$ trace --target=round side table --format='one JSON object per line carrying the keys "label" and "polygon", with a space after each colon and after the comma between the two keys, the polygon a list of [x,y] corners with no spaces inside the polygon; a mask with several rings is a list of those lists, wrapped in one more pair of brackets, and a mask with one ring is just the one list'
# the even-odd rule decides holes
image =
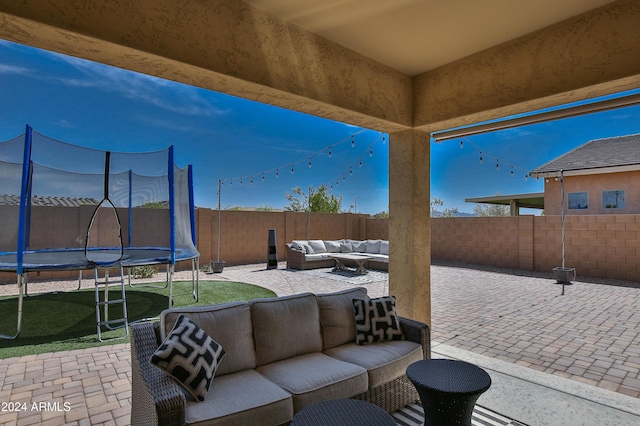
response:
{"label": "round side table", "polygon": [[371,403],[359,400],[351,399],[337,399],[320,402],[310,405],[304,408],[295,414],[291,426],[322,426],[326,425],[339,426],[397,426],[397,423],[391,415],[381,408]]}
{"label": "round side table", "polygon": [[463,361],[444,359],[428,359],[413,363],[406,369],[407,376],[418,390],[424,411],[425,425],[454,426],[470,426],[474,406],[479,396],[491,386],[491,378],[484,370],[472,364]]}

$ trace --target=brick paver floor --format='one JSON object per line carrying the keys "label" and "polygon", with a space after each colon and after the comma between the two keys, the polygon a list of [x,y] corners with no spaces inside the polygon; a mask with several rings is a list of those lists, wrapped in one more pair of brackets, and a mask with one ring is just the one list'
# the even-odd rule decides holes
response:
{"label": "brick paver floor", "polygon": [[456,347],[635,397],[640,396],[640,283],[597,280],[589,282],[580,279],[567,287],[563,296],[562,287],[548,274],[528,274],[521,271],[479,270],[455,266],[437,265],[432,268],[432,340]]}
{"label": "brick paver floor", "polygon": [[[616,282],[598,283],[581,281],[566,287],[564,296],[560,296],[561,288],[548,274],[529,274],[519,271],[483,270],[456,265],[439,264],[432,267],[432,340],[635,397],[640,397],[640,314],[638,310],[640,291],[638,284]],[[130,423],[130,351],[128,343],[76,351],[51,353],[0,360],[0,424],[16,425],[125,425]],[[354,286],[345,282],[321,279],[307,274],[279,269],[266,270],[264,265],[249,265],[240,267],[227,267],[222,274],[202,277],[206,279],[226,279],[257,284],[271,289],[280,295],[304,292],[330,292]],[[388,294],[388,280],[363,284],[372,296]]]}

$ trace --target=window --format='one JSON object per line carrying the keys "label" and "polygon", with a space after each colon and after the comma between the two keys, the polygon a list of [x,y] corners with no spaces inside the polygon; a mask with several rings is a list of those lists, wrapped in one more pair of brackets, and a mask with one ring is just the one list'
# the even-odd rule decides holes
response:
{"label": "window", "polygon": [[602,209],[622,209],[626,207],[626,201],[625,190],[609,190],[605,191],[602,191]]}
{"label": "window", "polygon": [[588,192],[574,192],[568,194],[568,210],[581,209],[588,209]]}

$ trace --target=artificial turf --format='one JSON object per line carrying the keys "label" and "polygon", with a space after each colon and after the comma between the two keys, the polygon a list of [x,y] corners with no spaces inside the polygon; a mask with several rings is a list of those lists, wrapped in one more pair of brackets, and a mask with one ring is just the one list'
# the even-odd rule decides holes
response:
{"label": "artificial turf", "polygon": [[[79,291],[50,293],[29,296],[24,298],[23,308],[22,331],[18,338],[11,340],[0,339],[0,359],[27,355],[87,348],[109,344],[128,343],[128,337],[100,343],[97,336],[96,323],[95,294],[93,288]],[[233,301],[239,301],[276,296],[273,292],[258,286],[238,282],[218,281],[200,281],[198,303],[192,298],[192,281],[178,281],[173,283],[173,307],[217,304]],[[127,287],[126,292],[128,318],[130,322],[159,316],[161,311],[168,308],[168,288],[138,287],[133,288]],[[17,296],[0,298],[0,333],[13,335],[16,329],[17,309]],[[109,306],[109,319],[122,317],[121,304]],[[124,335],[124,329],[102,332],[102,339]],[[120,297],[120,291],[111,290],[108,299],[113,300]],[[36,286],[31,285],[29,290],[35,290]]]}

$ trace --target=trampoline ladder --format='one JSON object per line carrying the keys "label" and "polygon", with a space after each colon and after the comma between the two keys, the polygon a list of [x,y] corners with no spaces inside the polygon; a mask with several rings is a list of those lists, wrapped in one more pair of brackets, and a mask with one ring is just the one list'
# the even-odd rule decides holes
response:
{"label": "trampoline ladder", "polygon": [[[129,335],[126,298],[125,287],[124,271],[122,266],[120,266],[120,275],[119,280],[110,281],[109,272],[109,267],[104,268],[104,276],[102,282],[99,278],[98,273],[98,267],[94,268],[97,332],[98,339],[102,342],[117,339],[127,338]],[[122,306],[123,318],[109,319],[109,306],[118,304]],[[102,339],[102,327],[104,327],[109,330],[114,330],[124,328],[124,335]],[[109,288],[119,286],[121,294],[121,298],[109,300]],[[103,295],[101,299],[101,292]]]}

